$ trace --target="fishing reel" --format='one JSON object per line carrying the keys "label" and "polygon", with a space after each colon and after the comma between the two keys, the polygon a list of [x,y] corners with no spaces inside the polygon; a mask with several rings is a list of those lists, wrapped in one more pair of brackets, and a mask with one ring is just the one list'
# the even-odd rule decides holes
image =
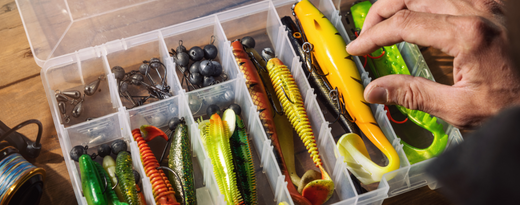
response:
{"label": "fishing reel", "polygon": [[[4,179],[0,185],[0,205],[10,205],[21,204],[28,205],[39,204],[43,191],[43,185],[46,172],[43,168],[36,167],[25,159],[34,159],[39,156],[41,149],[40,141],[42,132],[42,125],[40,121],[32,119],[24,122],[11,129],[0,120],[0,178]],[[29,124],[34,124],[38,125],[38,133],[36,141],[34,143],[24,135],[15,131]]]}

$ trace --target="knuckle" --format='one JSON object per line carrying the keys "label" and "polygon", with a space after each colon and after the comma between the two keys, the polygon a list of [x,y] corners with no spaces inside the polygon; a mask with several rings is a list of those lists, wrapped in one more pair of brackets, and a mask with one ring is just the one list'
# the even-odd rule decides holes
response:
{"label": "knuckle", "polygon": [[392,18],[392,22],[394,25],[395,26],[399,28],[400,27],[404,27],[409,24],[410,21],[413,17],[413,12],[409,10],[404,9],[397,12],[396,12]]}
{"label": "knuckle", "polygon": [[504,13],[504,9],[502,5],[494,0],[482,0],[476,2],[476,7],[481,10],[492,14],[496,14],[503,15]]}
{"label": "knuckle", "polygon": [[425,97],[426,97],[419,85],[419,83],[416,78],[415,76],[412,81],[410,81],[408,85],[403,88],[403,92],[399,94],[397,103],[409,109],[426,111],[427,107],[425,107]]}
{"label": "knuckle", "polygon": [[491,44],[494,39],[501,33],[497,26],[487,19],[483,17],[474,16],[468,17],[464,20],[462,30],[466,33],[465,37],[467,46],[470,49],[477,49],[487,45]]}

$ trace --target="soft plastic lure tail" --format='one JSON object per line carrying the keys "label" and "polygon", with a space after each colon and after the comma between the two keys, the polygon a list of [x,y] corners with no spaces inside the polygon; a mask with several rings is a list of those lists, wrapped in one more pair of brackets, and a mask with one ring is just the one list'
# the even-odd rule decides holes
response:
{"label": "soft plastic lure tail", "polygon": [[328,200],[332,196],[334,189],[334,184],[328,174],[323,167],[316,143],[314,135],[309,121],[307,115],[299,89],[289,69],[277,58],[268,59],[267,66],[266,65],[271,80],[277,96],[283,106],[285,114],[302,140],[312,159],[315,164],[320,170],[322,174],[322,180],[314,180],[307,184],[303,190],[302,195],[314,204],[322,204]]}
{"label": "soft plastic lure tail", "polygon": [[255,170],[250,147],[249,141],[247,136],[245,127],[240,117],[236,114],[236,128],[233,134],[230,139],[230,142],[232,154],[237,180],[238,189],[239,189],[244,199],[245,204],[257,204],[256,183]]}
{"label": "soft plastic lure tail", "polygon": [[234,168],[230,145],[229,143],[230,133],[224,120],[223,122],[218,114],[211,115],[209,126],[205,126],[206,130],[205,132],[206,149],[211,160],[216,180],[219,188],[226,200],[227,204],[244,204],[243,198],[238,190],[236,179],[236,174]]}
{"label": "soft plastic lure tail", "polygon": [[[146,175],[149,177],[156,203],[158,204],[162,204],[181,205],[176,200],[175,196],[175,192],[167,177],[162,170],[156,169],[160,166],[156,158],[150,149],[150,148],[146,142],[147,142],[159,136],[164,138],[167,142],[168,139],[165,133],[159,129],[153,126],[148,125],[144,125],[139,129],[134,129],[132,132],[134,139],[137,143],[140,152],[141,158]],[[140,135],[142,130],[144,136]]]}
{"label": "soft plastic lure tail", "polygon": [[[410,163],[413,164],[436,156],[443,152],[447,144],[448,136],[444,131],[442,124],[437,123],[437,119],[424,112],[416,110],[411,110],[401,106],[396,106],[400,112],[407,116],[412,121],[419,126],[433,133],[434,139],[432,143],[429,147],[422,149],[414,147],[402,141],[404,150]],[[381,56],[378,58],[367,58],[369,67],[370,67],[376,77],[380,77],[392,74],[399,74],[410,75],[409,70],[396,45],[386,46],[383,49],[379,49],[372,53],[371,56]],[[368,1],[364,1],[356,4],[351,7],[351,12],[356,30],[360,30],[363,26],[365,18],[372,4]]]}
{"label": "soft plastic lure tail", "polygon": [[169,173],[168,176],[169,180],[172,184],[175,189],[176,193],[176,199],[179,201],[185,200],[186,204],[191,205],[195,205],[197,204],[193,174],[192,154],[190,149],[191,145],[189,139],[188,132],[188,128],[183,117],[180,122],[175,129],[171,140],[171,144],[169,154],[168,162],[168,166],[172,169],[178,174],[185,191],[186,195],[182,192],[181,185],[176,178],[173,173]]}
{"label": "soft plastic lure tail", "polygon": [[[327,78],[333,87],[338,89],[339,93],[344,96],[346,109],[360,129],[367,137],[388,159],[388,165],[384,167],[379,166],[372,161],[369,156],[361,153],[368,153],[365,146],[352,146],[356,149],[343,149],[344,146],[338,143],[338,147],[342,155],[344,155],[349,169],[359,180],[365,184],[369,184],[380,181],[383,175],[388,172],[398,169],[400,165],[400,159],[395,150],[383,133],[373,117],[369,104],[364,99],[363,94],[364,88],[358,71],[351,55],[346,52],[346,43],[338,31],[333,25],[312,3],[307,0],[303,0],[295,5],[294,11],[300,22],[308,42],[312,44],[314,48],[313,53]],[[351,157],[345,155],[357,156]]]}

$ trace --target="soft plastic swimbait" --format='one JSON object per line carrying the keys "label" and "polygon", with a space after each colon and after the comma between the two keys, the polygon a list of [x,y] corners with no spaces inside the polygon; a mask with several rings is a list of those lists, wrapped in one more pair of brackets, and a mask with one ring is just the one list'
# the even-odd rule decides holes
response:
{"label": "soft plastic swimbait", "polygon": [[207,121],[199,122],[199,127],[204,129],[202,137],[209,157],[211,160],[215,177],[220,191],[223,194],[228,205],[235,204],[244,204],[243,198],[237,186],[236,179],[236,174],[234,169],[233,162],[229,140],[231,136],[228,129],[227,123],[221,119],[219,115],[215,113],[211,117],[208,124]]}
{"label": "soft plastic swimbait", "polygon": [[132,160],[130,154],[126,151],[120,151],[116,159],[116,175],[119,181],[119,186],[125,198],[125,202],[131,205],[140,205],[140,201],[138,197],[135,181],[132,169],[133,165],[132,164]]}
{"label": "soft plastic swimbait", "polygon": [[315,164],[320,170],[322,175],[322,179],[309,182],[304,188],[301,194],[313,204],[322,204],[328,200],[332,196],[334,189],[334,184],[328,174],[323,167],[317,146],[315,140],[314,134],[307,115],[299,89],[292,75],[287,66],[282,63],[280,59],[276,58],[266,58],[268,61],[266,66],[276,94],[283,107],[285,114],[300,137],[310,154],[310,156]]}
{"label": "soft plastic swimbait", "polygon": [[[404,153],[405,152],[410,163],[413,164],[436,156],[443,152],[447,144],[448,139],[448,135],[444,132],[443,125],[437,122],[437,118],[431,116],[427,113],[417,110],[411,110],[397,105],[398,110],[416,124],[421,127],[429,131],[433,134],[434,138],[432,143],[429,147],[422,149],[412,146],[402,140]],[[376,77],[380,77],[393,74],[399,74],[410,75],[409,70],[400,53],[396,45],[385,46],[383,51],[382,47],[369,55],[377,57],[366,57],[369,66]],[[351,12],[356,30],[360,31],[363,26],[365,18],[372,4],[368,1],[364,1],[356,4],[351,7]]]}
{"label": "soft plastic swimbait", "polygon": [[[171,140],[171,144],[168,157],[168,166],[177,173],[182,181],[182,186],[178,182],[177,178],[175,177],[173,173],[169,173],[168,176],[169,180],[172,184],[176,193],[175,194],[177,201],[181,201],[185,200],[185,204],[190,205],[195,205],[197,204],[193,174],[192,154],[190,149],[191,147],[188,134],[188,127],[183,117],[180,122],[175,129]],[[185,193],[181,190],[183,186]]]}
{"label": "soft plastic swimbait", "polygon": [[[368,184],[380,181],[383,175],[388,172],[398,169],[400,165],[400,160],[394,148],[387,139],[376,122],[372,114],[369,104],[364,99],[363,94],[364,88],[358,71],[351,55],[346,52],[346,44],[338,31],[332,24],[312,3],[307,0],[303,0],[294,6],[294,11],[300,23],[308,42],[313,45],[314,48],[312,52],[333,88],[337,88],[340,94],[344,96],[346,109],[360,129],[367,137],[388,159],[388,165],[384,167],[375,164],[370,158],[364,144],[360,144],[358,140],[352,141],[356,137],[362,140],[358,135],[352,134],[346,134],[350,136],[348,141],[342,140],[338,141],[338,147],[341,155],[343,155],[350,171],[363,183]],[[339,142],[351,144],[350,149],[345,149],[345,144],[340,144]]]}

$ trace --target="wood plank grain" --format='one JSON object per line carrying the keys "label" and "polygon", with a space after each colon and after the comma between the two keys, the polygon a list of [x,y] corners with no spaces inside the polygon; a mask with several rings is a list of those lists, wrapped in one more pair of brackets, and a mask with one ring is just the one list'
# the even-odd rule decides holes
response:
{"label": "wood plank grain", "polygon": [[2,75],[0,75],[0,88],[18,81],[18,80],[37,75],[40,71],[40,67],[35,64],[32,54],[18,10],[14,1],[12,0],[0,0],[0,25],[0,45],[2,49],[0,49],[0,62],[3,62],[0,66]]}

